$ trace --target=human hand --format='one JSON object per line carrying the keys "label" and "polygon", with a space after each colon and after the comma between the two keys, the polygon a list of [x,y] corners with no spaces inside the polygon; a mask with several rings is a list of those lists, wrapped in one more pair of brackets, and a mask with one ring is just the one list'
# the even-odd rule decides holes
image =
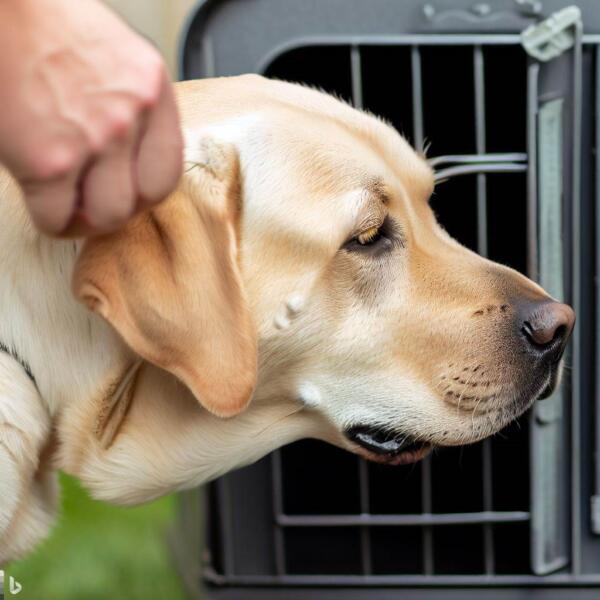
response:
{"label": "human hand", "polygon": [[163,62],[152,46],[131,30],[98,0],[3,0],[0,4],[0,34],[4,43],[0,58],[0,160],[20,183],[33,220],[40,230],[55,235],[86,235],[115,229],[136,212],[164,199],[176,185],[182,171],[182,139],[174,96]]}

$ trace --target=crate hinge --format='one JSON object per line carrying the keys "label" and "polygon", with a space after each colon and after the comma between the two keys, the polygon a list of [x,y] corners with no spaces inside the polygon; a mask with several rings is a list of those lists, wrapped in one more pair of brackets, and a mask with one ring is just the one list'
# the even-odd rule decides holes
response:
{"label": "crate hinge", "polygon": [[554,13],[546,19],[523,30],[521,34],[521,44],[529,55],[541,62],[547,62],[559,56],[574,46],[577,37],[576,31],[582,27],[581,12],[577,6],[569,6]]}

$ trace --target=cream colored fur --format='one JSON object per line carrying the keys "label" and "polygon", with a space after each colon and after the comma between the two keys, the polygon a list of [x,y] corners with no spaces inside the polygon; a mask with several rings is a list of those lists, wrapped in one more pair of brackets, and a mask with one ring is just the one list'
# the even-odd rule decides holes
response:
{"label": "cream colored fur", "polygon": [[[96,498],[129,505],[199,484],[258,459],[276,447],[304,437],[318,438],[364,454],[342,434],[352,424],[369,423],[399,429],[432,443],[456,444],[474,441],[494,432],[527,408],[528,402],[516,404],[523,369],[497,334],[509,328],[511,297],[547,298],[538,286],[513,271],[484,260],[457,244],[436,224],[427,201],[433,187],[432,173],[424,159],[387,125],[317,91],[250,76],[177,85],[187,142],[187,169],[177,193],[153,213],[155,231],[145,215],[115,236],[88,242],[46,239],[33,229],[16,186],[7,173],[0,173],[0,338],[31,366],[36,386],[12,357],[0,353],[0,564],[23,555],[48,533],[57,502],[55,471],[60,468],[78,477]],[[391,259],[370,260],[340,249],[349,240],[388,216],[397,221],[404,237]],[[133,382],[114,402],[126,402],[119,417],[107,416],[114,390],[143,356]],[[478,382],[489,391],[476,397],[470,385]],[[141,272],[147,280],[133,283],[128,278]],[[109,420],[111,435],[97,434]],[[455,376],[468,370],[468,381]]]}

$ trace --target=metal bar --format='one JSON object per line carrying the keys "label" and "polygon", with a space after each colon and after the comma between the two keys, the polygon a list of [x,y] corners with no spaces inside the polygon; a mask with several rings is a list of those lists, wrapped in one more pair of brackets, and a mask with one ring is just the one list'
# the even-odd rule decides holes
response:
{"label": "metal bar", "polygon": [[[485,79],[485,69],[483,51],[481,45],[475,45],[473,50],[474,89],[475,93],[475,124],[476,150],[480,155],[486,151]],[[486,175],[481,172],[477,175],[477,247],[479,255],[488,257],[487,208],[487,187]],[[491,441],[487,439],[483,441],[482,454],[482,467],[483,501],[484,511],[491,512],[493,508],[492,454]],[[494,533],[491,523],[485,523],[483,527],[484,545],[484,561],[486,574],[491,575],[495,572]]]}
{"label": "metal bar", "polygon": [[350,50],[352,98],[354,106],[359,109],[363,109],[363,95],[362,76],[361,55],[359,46],[355,45],[352,45]]}
{"label": "metal bar", "polygon": [[528,159],[527,178],[527,275],[537,282],[539,277],[538,240],[538,225],[537,205],[538,201],[537,182],[537,125],[539,65],[533,62],[528,65],[527,74],[527,153]]}
{"label": "metal bar", "polygon": [[[411,49],[412,108],[413,118],[413,145],[418,149],[424,149],[424,125],[422,79],[422,70],[420,48],[414,44]],[[424,519],[432,510],[431,456],[427,456],[421,463],[421,481],[422,509],[423,515],[418,516]],[[422,532],[422,552],[423,572],[427,575],[432,575],[434,568],[433,539],[433,532],[430,526],[425,523]]]}
{"label": "metal bar", "polygon": [[426,576],[430,576],[434,574],[434,553],[433,530],[431,526],[434,522],[440,523],[431,513],[432,509],[432,486],[431,463],[431,456],[427,456],[422,462],[422,506],[423,514],[420,516],[424,525],[422,533],[422,550],[423,572]]}
{"label": "metal bar", "polygon": [[[592,530],[595,534],[600,534],[600,369],[596,368],[595,375],[595,385],[594,395],[596,408],[595,413],[594,442],[595,453],[594,464],[594,492],[591,500]],[[600,285],[598,279],[598,270],[600,270],[600,241],[597,237],[600,233],[600,177],[596,177],[596,187],[595,191],[596,201],[596,215],[595,244],[596,264],[595,291],[596,295],[595,302],[596,329],[595,342],[595,356],[596,366],[600,358]],[[596,115],[600,115],[600,45],[595,50],[595,65],[596,69],[595,98]],[[600,120],[597,116],[595,127],[595,143],[597,149],[600,145]],[[595,159],[596,173],[600,173],[600,152],[596,151]]]}
{"label": "metal bar", "polygon": [[[572,230],[572,283],[571,287],[573,308],[576,314],[581,314],[580,270],[581,266],[580,203],[581,108],[582,98],[582,22],[575,23],[575,42],[573,48],[573,89],[571,109],[573,138],[571,162],[572,206],[571,222]],[[572,570],[574,574],[580,574],[582,570],[581,543],[581,470],[582,466],[581,451],[581,413],[580,406],[582,389],[581,385],[580,324],[576,322],[572,336],[571,356],[573,368],[571,374],[571,428],[572,460],[571,464],[572,554]]]}
{"label": "metal bar", "polygon": [[423,570],[425,575],[433,575],[434,571],[434,555],[432,521],[432,490],[431,456],[427,456],[421,463],[422,473],[422,513],[421,517],[424,525],[423,530],[422,544],[423,560]]}
{"label": "metal bar", "polygon": [[283,527],[314,527],[329,526],[336,527],[359,526],[420,526],[500,523],[525,522],[529,520],[531,513],[524,511],[486,511],[466,513],[433,513],[429,511],[419,514],[364,514],[342,515],[291,515],[281,514],[276,517],[277,524]]}
{"label": "metal bar", "polygon": [[[409,586],[428,587],[483,587],[488,588],[492,585],[499,592],[501,588],[511,586],[516,587],[541,588],[552,586],[585,587],[594,587],[600,585],[600,574],[586,574],[576,577],[569,574],[549,575],[542,578],[531,575],[495,575],[492,580],[488,575],[438,575],[434,578],[422,575],[373,575],[367,576],[345,575],[286,575],[281,577],[268,575],[224,577],[207,568],[204,572],[205,579],[216,584],[259,586],[279,586],[286,585],[336,587],[347,586],[368,587],[373,586],[384,587]],[[574,589],[571,593],[576,598],[578,596]],[[565,595],[569,593],[565,588]]]}
{"label": "metal bar", "polygon": [[419,150],[423,150],[424,138],[423,112],[422,108],[423,104],[422,83],[421,60],[420,50],[418,46],[411,46],[411,66],[412,88],[413,135],[413,145]]}
{"label": "metal bar", "polygon": [[[482,473],[483,479],[483,503],[485,512],[493,512],[493,483],[492,460],[492,448],[491,441],[488,437],[483,443],[482,449],[483,457]],[[491,522],[484,523],[484,554],[485,572],[489,575],[493,575],[495,571],[494,531]]]}
{"label": "metal bar", "polygon": [[[353,105],[359,109],[363,108],[362,68],[360,47],[356,45],[352,45],[350,51],[351,77],[352,97]],[[364,459],[357,457],[359,476],[360,508],[362,514],[368,515],[370,509],[369,504],[369,488],[368,465]],[[372,572],[372,557],[370,539],[370,533],[367,526],[363,526],[360,531],[361,541],[361,562],[363,574],[367,575]]]}
{"label": "metal bar", "polygon": [[436,181],[446,178],[475,173],[499,173],[520,172],[524,172],[528,170],[527,164],[495,163],[489,164],[483,163],[470,165],[463,165],[440,170],[435,172],[435,177]]}
{"label": "metal bar", "polygon": [[[369,518],[370,507],[369,496],[369,478],[367,462],[363,458],[358,458],[359,472],[360,502],[361,514]],[[369,527],[365,525],[361,527],[361,561],[363,573],[367,575],[372,573],[372,558],[370,534]]]}
{"label": "metal bar", "polygon": [[[473,50],[475,103],[475,123],[476,149],[477,153],[481,153],[485,152],[486,141],[485,120],[485,100],[484,61],[482,49],[480,45],[476,45]],[[487,218],[487,207],[486,178],[485,174],[481,173],[477,175],[477,225],[478,253],[483,256],[487,257],[488,253]]]}
{"label": "metal bar", "polygon": [[275,518],[274,531],[274,554],[276,574],[280,576],[285,574],[285,542],[283,532],[281,526],[281,521],[284,517],[283,498],[282,470],[281,457],[281,452],[278,448],[272,454],[273,494],[273,505]]}
{"label": "metal bar", "polygon": [[217,489],[217,495],[219,502],[219,517],[221,532],[221,539],[223,551],[223,569],[226,577],[230,577],[234,575],[234,552],[233,547],[234,539],[231,509],[231,501],[227,477],[222,477],[215,482]]}
{"label": "metal bar", "polygon": [[456,164],[466,164],[489,163],[499,162],[502,163],[511,163],[526,162],[528,158],[528,154],[524,153],[487,153],[483,152],[479,154],[445,155],[435,157],[428,159],[428,163],[433,167],[443,164],[449,163]]}

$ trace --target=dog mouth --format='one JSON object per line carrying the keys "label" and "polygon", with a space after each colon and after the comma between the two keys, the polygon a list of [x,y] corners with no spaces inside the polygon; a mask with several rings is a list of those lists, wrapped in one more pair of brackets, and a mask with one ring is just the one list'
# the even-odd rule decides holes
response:
{"label": "dog mouth", "polygon": [[[416,463],[426,457],[433,449],[433,444],[407,434],[378,426],[359,424],[344,430],[344,435],[353,445],[353,451],[370,461],[390,465],[403,465]],[[557,387],[560,379],[560,372],[561,356],[551,364],[546,376],[546,380],[541,392],[539,392],[540,387],[537,387],[538,392],[534,399],[541,400],[550,397]]]}
{"label": "dog mouth", "polygon": [[359,452],[363,457],[375,462],[393,465],[411,464],[417,462],[429,454],[432,448],[431,444],[400,433],[373,426],[359,425],[347,429],[344,433],[349,440],[360,447],[363,452]]}

